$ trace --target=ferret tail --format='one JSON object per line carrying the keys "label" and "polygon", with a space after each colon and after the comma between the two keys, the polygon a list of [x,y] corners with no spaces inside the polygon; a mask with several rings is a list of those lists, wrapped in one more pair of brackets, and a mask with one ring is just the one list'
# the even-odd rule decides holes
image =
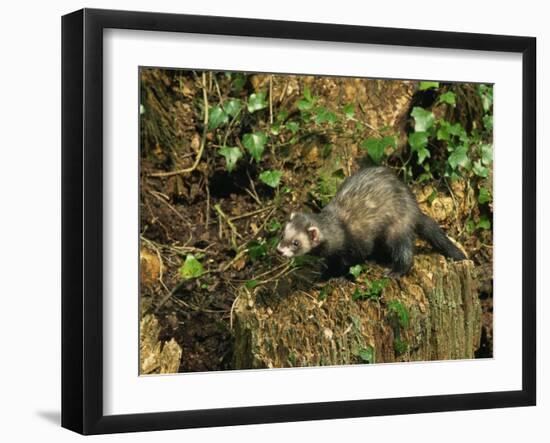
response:
{"label": "ferret tail", "polygon": [[431,244],[434,249],[445,256],[455,260],[463,260],[467,258],[462,251],[453,244],[453,243],[446,235],[435,220],[426,215],[421,213],[417,226],[417,233],[423,238]]}

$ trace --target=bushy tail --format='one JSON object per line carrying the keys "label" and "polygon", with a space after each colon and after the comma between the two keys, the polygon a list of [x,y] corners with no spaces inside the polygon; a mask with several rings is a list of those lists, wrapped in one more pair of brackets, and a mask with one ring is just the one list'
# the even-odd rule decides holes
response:
{"label": "bushy tail", "polygon": [[419,235],[430,243],[434,249],[445,256],[455,260],[464,260],[466,257],[463,252],[458,249],[446,235],[437,223],[437,222],[425,214],[421,214],[417,227],[417,231]]}

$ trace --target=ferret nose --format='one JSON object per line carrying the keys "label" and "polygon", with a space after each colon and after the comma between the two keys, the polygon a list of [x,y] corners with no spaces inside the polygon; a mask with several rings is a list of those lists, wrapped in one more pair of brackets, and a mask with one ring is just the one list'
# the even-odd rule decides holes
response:
{"label": "ferret nose", "polygon": [[279,244],[276,249],[279,254],[282,255],[283,255],[284,252],[280,244]]}

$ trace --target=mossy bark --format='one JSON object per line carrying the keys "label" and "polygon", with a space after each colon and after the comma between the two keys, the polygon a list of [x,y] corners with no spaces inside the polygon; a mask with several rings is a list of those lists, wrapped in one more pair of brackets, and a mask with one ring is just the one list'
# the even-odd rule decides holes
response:
{"label": "mossy bark", "polygon": [[[449,262],[439,255],[417,255],[413,271],[407,276],[390,282],[383,291],[379,300],[353,301],[352,296],[354,283],[340,281],[322,302],[303,290],[291,291],[282,296],[276,291],[266,295],[266,291],[244,292],[239,296],[234,309],[234,365],[236,369],[336,365],[363,363],[365,352],[372,351],[376,362],[419,361],[474,358],[474,353],[479,346],[481,331],[481,309],[476,285],[475,270],[471,261]],[[392,300],[398,300],[407,313],[408,322],[400,322],[388,307]]]}

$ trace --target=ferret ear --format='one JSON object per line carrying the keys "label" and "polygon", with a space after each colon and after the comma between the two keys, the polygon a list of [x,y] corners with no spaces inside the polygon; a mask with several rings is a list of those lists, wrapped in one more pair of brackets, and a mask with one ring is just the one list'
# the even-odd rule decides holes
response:
{"label": "ferret ear", "polygon": [[298,214],[295,212],[291,212],[290,216],[290,220],[291,220]]}
{"label": "ferret ear", "polygon": [[312,226],[307,229],[307,231],[310,239],[313,244],[318,244],[320,241],[320,237],[321,237],[319,228],[315,226]]}

